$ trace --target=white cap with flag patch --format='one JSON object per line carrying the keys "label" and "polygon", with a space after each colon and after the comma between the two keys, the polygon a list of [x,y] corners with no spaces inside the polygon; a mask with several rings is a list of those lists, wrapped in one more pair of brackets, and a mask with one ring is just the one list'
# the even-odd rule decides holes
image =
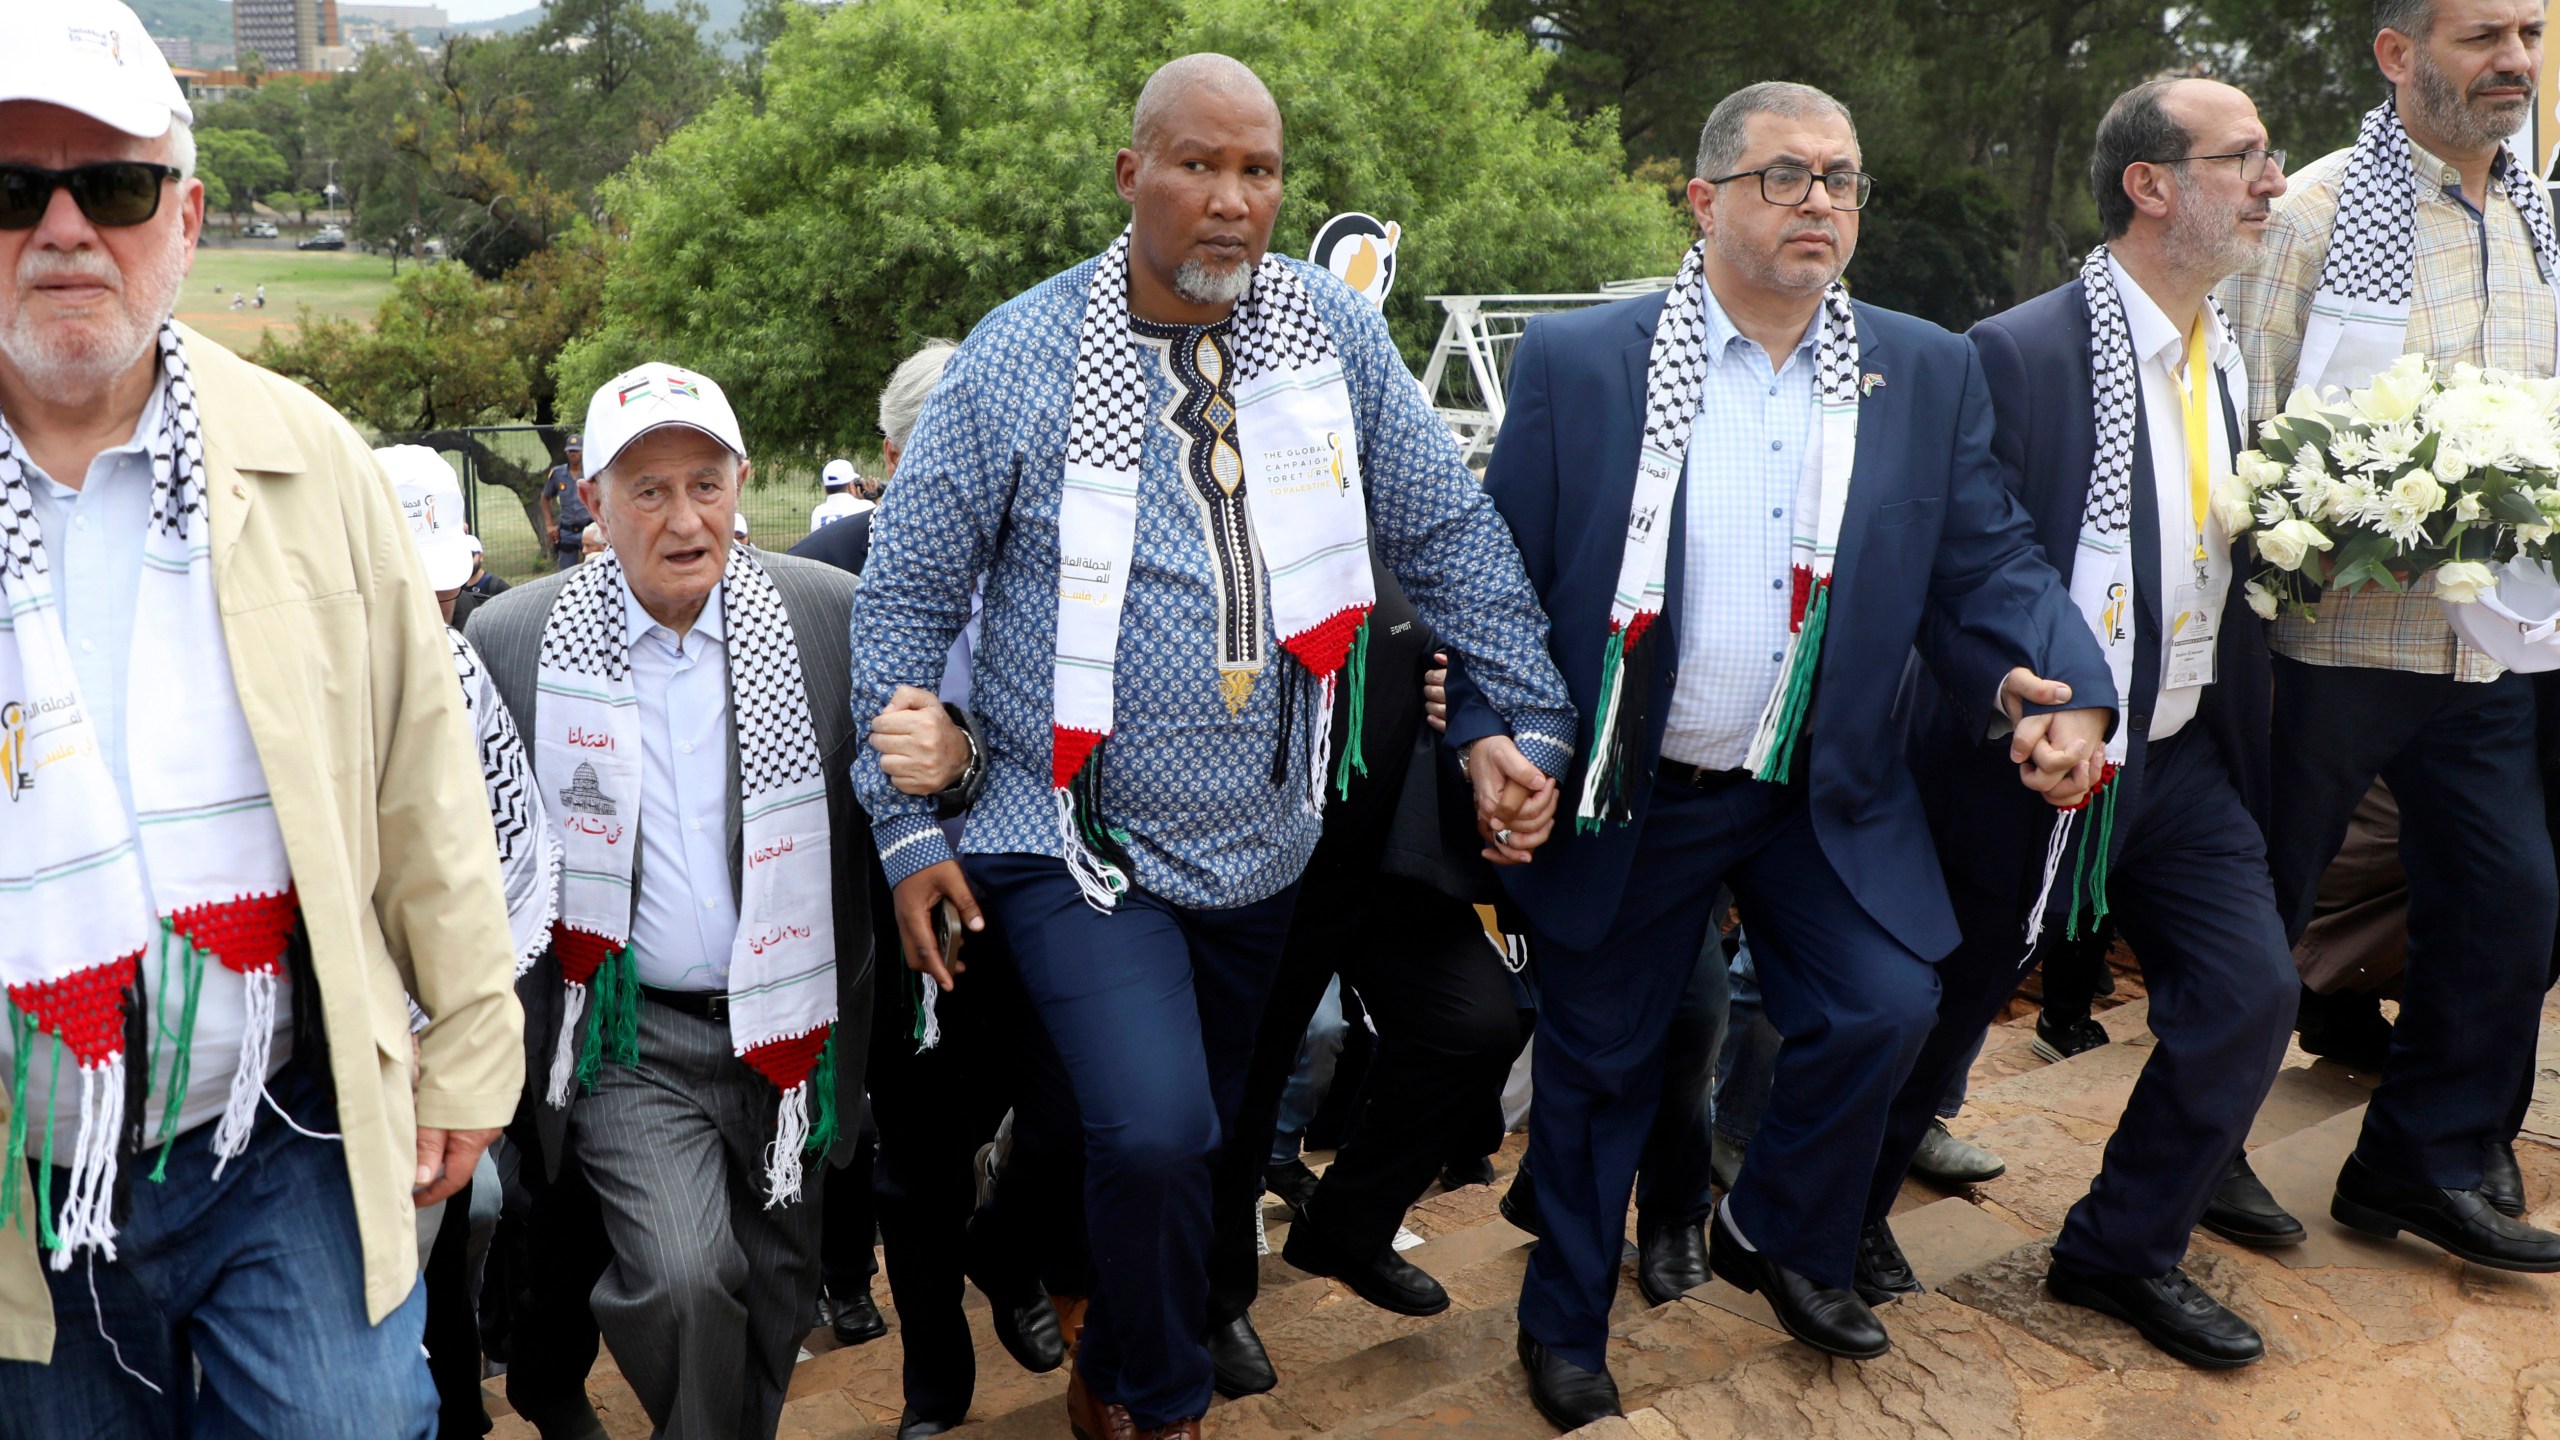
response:
{"label": "white cap with flag patch", "polygon": [[602,475],[620,452],[645,433],[669,424],[687,427],[708,435],[742,458],[746,453],[736,418],[720,387],[706,376],[659,362],[648,362],[624,372],[601,386],[589,403],[584,433],[583,464],[588,475]]}
{"label": "white cap with flag patch", "polygon": [[376,449],[375,455],[392,481],[433,590],[456,590],[469,580],[476,543],[468,533],[462,488],[453,466],[438,452],[422,445],[403,445]]}
{"label": "white cap with flag patch", "polygon": [[0,101],[38,101],[78,112],[129,135],[149,139],[167,134],[173,118],[192,124],[192,111],[163,55],[131,8],[115,0],[8,0],[0,5]]}

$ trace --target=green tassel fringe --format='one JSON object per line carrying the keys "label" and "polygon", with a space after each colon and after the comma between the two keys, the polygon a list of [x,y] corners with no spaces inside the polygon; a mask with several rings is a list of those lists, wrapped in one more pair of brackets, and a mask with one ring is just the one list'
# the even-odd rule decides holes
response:
{"label": "green tassel fringe", "polygon": [[1607,801],[1623,782],[1624,777],[1606,772],[1612,758],[1607,738],[1612,714],[1622,706],[1620,679],[1624,666],[1625,631],[1613,627],[1604,647],[1603,666],[1599,687],[1600,709],[1593,723],[1593,748],[1586,764],[1591,770],[1601,772],[1602,778],[1599,792],[1604,800],[1597,815],[1580,815],[1578,805],[1575,826],[1579,833],[1595,833],[1603,827],[1611,806]]}
{"label": "green tassel fringe", "polygon": [[810,1076],[812,1121],[806,1152],[823,1155],[830,1150],[838,1138],[840,1120],[837,1107],[837,1080],[836,1035],[832,1032],[821,1050]]}
{"label": "green tassel fringe", "polygon": [[6,1165],[0,1168],[0,1216],[5,1216],[5,1227],[24,1230],[24,1219],[19,1213],[21,1181],[25,1173],[24,1152],[28,1129],[27,1084],[33,1042],[38,1032],[33,1016],[9,1003],[14,1050],[9,1096],[12,1109],[7,1135]]}
{"label": "green tassel fringe", "polygon": [[184,984],[183,1001],[176,1031],[168,1030],[165,1003],[153,1029],[152,1076],[158,1076],[158,1054],[163,1038],[170,1042],[169,1073],[160,1090],[165,1102],[159,1137],[159,1154],[148,1177],[154,1184],[165,1181],[165,1170],[176,1139],[182,1112],[181,1100],[191,1081],[192,1043],[207,956],[165,924],[160,946],[159,995],[167,996],[168,952],[174,947],[181,953]]}
{"label": "green tassel fringe", "polygon": [[[1374,611],[1360,625],[1346,660],[1343,683],[1348,689],[1348,717],[1343,747],[1336,764],[1335,785],[1337,798],[1348,800],[1351,780],[1355,773],[1365,778],[1368,774],[1363,746],[1369,644]],[[1319,719],[1318,723],[1330,724],[1330,716]]]}
{"label": "green tassel fringe", "polygon": [[40,1246],[49,1250],[61,1250],[62,1241],[53,1224],[53,1214],[51,1176],[54,1167],[55,1131],[54,1117],[58,1092],[60,1062],[63,1047],[57,1044],[53,1051],[40,1166],[38,1173],[38,1228]]}
{"label": "green tassel fringe", "polygon": [[[2084,895],[2089,903],[2090,914],[2086,933],[2094,935],[2110,912],[2107,894],[2116,793],[2111,778],[2088,805],[2093,814],[2083,818],[2072,883],[2072,907],[2066,929],[2068,939],[2084,938],[2081,917]],[[2096,857],[2091,856],[2093,830]]]}
{"label": "green tassel fringe", "polygon": [[636,1066],[640,997],[635,965],[626,946],[609,952],[588,982],[589,993],[575,1074],[578,1088],[591,1094],[601,1065],[607,1061],[627,1067]]}
{"label": "green tassel fringe", "polygon": [[1775,724],[1771,750],[1756,779],[1782,785],[1791,778],[1793,757],[1809,715],[1822,642],[1827,626],[1829,584],[1818,583],[1799,632],[1783,684],[1783,697]]}

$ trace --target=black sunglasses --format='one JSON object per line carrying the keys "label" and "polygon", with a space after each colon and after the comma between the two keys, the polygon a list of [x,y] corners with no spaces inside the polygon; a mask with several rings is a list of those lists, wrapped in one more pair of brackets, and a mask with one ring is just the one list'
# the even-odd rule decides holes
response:
{"label": "black sunglasses", "polygon": [[0,230],[30,229],[41,221],[57,188],[68,188],[81,213],[95,226],[128,227],[152,220],[160,206],[163,183],[180,178],[178,169],[153,162],[103,162],[61,170],[0,164]]}

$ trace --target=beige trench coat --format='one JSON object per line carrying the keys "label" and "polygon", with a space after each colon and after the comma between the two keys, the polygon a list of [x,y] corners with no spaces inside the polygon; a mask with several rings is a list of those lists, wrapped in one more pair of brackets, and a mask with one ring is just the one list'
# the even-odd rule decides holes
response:
{"label": "beige trench coat", "polygon": [[[523,1083],[522,1022],[485,787],[437,609],[390,485],[358,433],[318,398],[189,331],[184,334],[202,417],[215,581],[233,673],[270,787],[310,941],[363,1257],[367,1314],[376,1324],[409,1295],[418,1267],[413,1203],[416,1126],[487,1130],[511,1120]],[[49,1360],[55,1323],[30,1223],[0,1229],[0,1359]],[[406,995],[432,1016],[413,1066]]]}

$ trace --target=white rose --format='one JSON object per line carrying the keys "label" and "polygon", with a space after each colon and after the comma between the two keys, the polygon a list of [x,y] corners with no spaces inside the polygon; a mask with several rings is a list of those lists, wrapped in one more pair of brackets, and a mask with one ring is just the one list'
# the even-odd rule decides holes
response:
{"label": "white rose", "polygon": [[2276,593],[2260,581],[2253,580],[2245,586],[2245,598],[2252,611],[2262,620],[2273,620],[2277,618],[2279,603]]}
{"label": "white rose", "polygon": [[2278,568],[2289,572],[2298,570],[2310,550],[2328,551],[2334,545],[2330,538],[2309,522],[2298,519],[2290,519],[2256,535],[2255,541],[2260,554]]}
{"label": "white rose", "polygon": [[2477,522],[2482,518],[2484,511],[2478,495],[2473,492],[2464,492],[2456,500],[2454,507],[2454,515],[2457,520],[2465,522]]}
{"label": "white rose", "polygon": [[2448,484],[2458,483],[2467,476],[2472,466],[2460,446],[2448,439],[2440,441],[2432,469],[2439,479]]}
{"label": "white rose", "polygon": [[2434,573],[2437,593],[2441,599],[2454,603],[2468,604],[2476,602],[2482,594],[2494,589],[2497,584],[2497,575],[2485,563],[2474,561],[2452,561],[2439,566]]}
{"label": "white rose", "polygon": [[2395,508],[2412,517],[2432,516],[2443,504],[2446,497],[2446,490],[2427,469],[2422,467],[2410,471],[2392,484],[2390,491],[2391,502]]}
{"label": "white rose", "polygon": [[2285,467],[2271,459],[2261,451],[2253,449],[2241,453],[2236,460],[2236,477],[2252,491],[2262,491],[2281,483],[2285,474]]}
{"label": "white rose", "polygon": [[2247,484],[2235,475],[2217,478],[2212,488],[2211,501],[2213,512],[2228,534],[2236,536],[2248,530],[2253,523],[2252,503],[2253,497]]}
{"label": "white rose", "polygon": [[2375,424],[2387,424],[2409,419],[2434,389],[2434,382],[2421,355],[2409,354],[2401,357],[2388,369],[2372,378],[2368,388],[2354,392],[2350,398],[2351,407],[2360,418]]}

